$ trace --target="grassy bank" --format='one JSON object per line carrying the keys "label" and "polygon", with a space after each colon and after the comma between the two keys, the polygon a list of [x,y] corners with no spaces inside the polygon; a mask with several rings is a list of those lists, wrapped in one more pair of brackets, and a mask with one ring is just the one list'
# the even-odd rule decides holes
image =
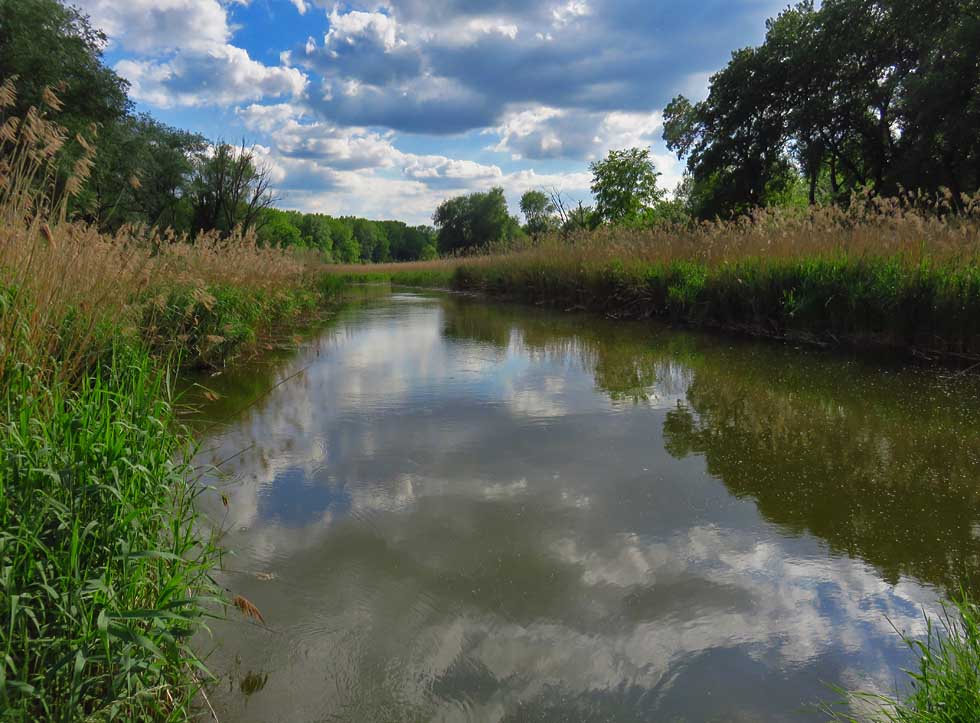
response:
{"label": "grassy bank", "polygon": [[[223,602],[255,614],[247,601],[216,587],[209,576],[220,555],[193,504],[199,490],[192,470],[178,460],[190,458],[191,440],[173,416],[171,382],[178,365],[217,367],[276,342],[280,327],[314,312],[338,290],[339,280],[321,277],[310,259],[256,246],[249,238],[205,235],[191,243],[149,230],[129,227],[110,237],[66,218],[53,176],[59,130],[39,115],[26,120],[24,133],[0,138],[0,152],[14,174],[0,177],[0,650],[0,720],[186,720],[206,672],[188,642]],[[78,183],[61,190],[68,194],[83,182],[88,166],[76,163]]]}
{"label": "grassy bank", "polygon": [[719,222],[690,227],[638,231],[607,229],[568,238],[546,237],[529,249],[443,263],[438,269],[424,263],[372,267],[371,275],[398,283],[445,286],[472,291],[566,309],[590,310],[621,318],[657,317],[685,325],[730,329],[760,335],[825,343],[914,349],[936,354],[980,357],[980,199],[967,200],[962,215],[946,214],[941,201],[924,205],[921,200],[857,202],[849,209],[819,208],[808,211],[768,209],[734,222]]}
{"label": "grassy bank", "polygon": [[[121,303],[94,312],[68,300],[70,282],[47,296],[25,283],[11,284],[11,266],[4,265],[9,290],[0,318],[4,325],[3,385],[0,394],[0,608],[4,616],[0,639],[5,656],[0,668],[0,707],[3,720],[183,720],[206,674],[188,641],[230,595],[214,586],[209,575],[220,555],[192,505],[199,489],[192,469],[176,460],[190,458],[192,441],[173,415],[170,382],[177,365],[217,367],[276,342],[276,329],[316,311],[336,290],[335,282],[318,285],[302,274],[282,289],[206,276],[191,284],[181,277],[154,277],[154,285],[117,296]],[[51,229],[53,239],[70,232],[70,226]]]}

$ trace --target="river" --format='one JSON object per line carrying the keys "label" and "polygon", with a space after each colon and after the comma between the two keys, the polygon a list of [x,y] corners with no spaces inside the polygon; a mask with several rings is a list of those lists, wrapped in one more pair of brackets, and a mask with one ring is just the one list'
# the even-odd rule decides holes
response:
{"label": "river", "polygon": [[941,596],[980,577],[980,388],[974,376],[881,360],[503,304],[441,293],[365,290],[297,342],[297,348],[201,381],[220,398],[208,402],[199,389],[188,393],[201,443],[198,464],[221,464],[200,504],[224,535],[223,585],[253,602],[266,618],[263,626],[235,616],[212,624],[213,637],[200,642],[220,682],[208,696],[222,721],[688,721],[823,720],[815,705],[840,698],[831,686],[892,694],[904,685],[901,669],[915,664],[895,630],[923,634],[923,610],[935,613]]}

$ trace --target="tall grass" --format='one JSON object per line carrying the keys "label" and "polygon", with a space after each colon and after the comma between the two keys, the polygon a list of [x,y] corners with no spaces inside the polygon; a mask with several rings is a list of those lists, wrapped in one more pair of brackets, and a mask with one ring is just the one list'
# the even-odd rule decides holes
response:
{"label": "tall grass", "polygon": [[216,549],[195,530],[194,487],[190,470],[175,460],[186,444],[174,430],[172,410],[166,400],[165,380],[145,353],[121,348],[114,353],[104,373],[85,378],[77,389],[39,384],[29,369],[19,370],[8,383],[0,420],[0,648],[5,653],[0,668],[0,707],[4,720],[185,720],[201,666],[188,644],[190,636],[199,629],[216,591],[208,576],[216,560]]}
{"label": "tall grass", "polygon": [[957,602],[948,604],[938,621],[928,619],[928,631],[925,639],[902,637],[918,658],[918,670],[909,671],[911,686],[909,694],[900,700],[877,694],[852,694],[848,696],[853,707],[865,711],[857,715],[848,715],[828,710],[832,720],[850,723],[969,723],[980,720],[980,609],[970,598],[962,598]]}
{"label": "tall grass", "polygon": [[[207,674],[188,642],[222,598],[208,575],[220,555],[193,508],[198,489],[191,469],[177,460],[191,458],[188,433],[176,422],[170,402],[172,361],[218,366],[260,342],[264,329],[308,311],[337,288],[334,282],[317,283],[311,261],[279,250],[258,248],[251,237],[204,235],[193,242],[151,229],[126,228],[111,236],[69,219],[65,208],[92,170],[92,144],[82,134],[72,138],[53,119],[61,105],[54,93],[46,92],[44,108],[31,110],[24,118],[0,118],[0,662],[0,720],[184,720],[190,716],[193,696]],[[0,115],[13,104],[13,84],[0,84]],[[237,595],[230,603],[253,617],[262,615]],[[73,157],[68,181],[57,170]]]}
{"label": "tall grass", "polygon": [[[980,195],[961,199],[959,211],[953,215],[951,197],[890,199],[854,198],[848,208],[761,209],[738,220],[639,230],[608,228],[576,235],[544,237],[527,247],[473,259],[447,261],[442,273],[453,272],[452,287],[573,309],[588,309],[619,317],[643,318],[655,316],[686,324],[737,329],[760,335],[801,338],[820,342],[886,345],[951,355],[980,356]],[[412,265],[373,267],[368,273],[411,279]]]}

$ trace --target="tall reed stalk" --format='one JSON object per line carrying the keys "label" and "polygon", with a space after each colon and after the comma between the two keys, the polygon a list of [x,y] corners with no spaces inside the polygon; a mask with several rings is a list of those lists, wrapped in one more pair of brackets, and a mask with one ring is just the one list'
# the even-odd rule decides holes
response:
{"label": "tall reed stalk", "polygon": [[[191,459],[189,436],[175,419],[170,400],[173,360],[219,366],[254,342],[265,325],[310,308],[323,294],[312,286],[309,263],[278,250],[258,248],[251,237],[205,234],[193,242],[156,229],[126,228],[111,236],[69,218],[66,210],[92,170],[92,138],[70,137],[54,118],[61,107],[55,90],[44,92],[45,105],[22,118],[2,117],[15,100],[12,80],[0,85],[0,652],[0,719],[6,721],[187,720],[197,688],[207,675],[189,640],[225,599],[209,576],[220,555],[193,504],[200,490],[183,459]],[[230,602],[254,616],[242,597]]]}

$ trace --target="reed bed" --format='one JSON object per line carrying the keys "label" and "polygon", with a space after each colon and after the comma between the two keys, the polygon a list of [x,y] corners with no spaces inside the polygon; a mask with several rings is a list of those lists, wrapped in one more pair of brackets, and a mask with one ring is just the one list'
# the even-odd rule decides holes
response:
{"label": "reed bed", "polygon": [[[186,720],[207,673],[188,642],[226,599],[209,577],[220,556],[193,501],[200,492],[192,469],[177,460],[192,458],[188,433],[176,422],[171,401],[172,373],[177,362],[219,366],[258,340],[263,327],[310,309],[337,286],[313,283],[313,261],[280,250],[259,248],[250,237],[205,235],[191,242],[149,229],[127,227],[111,237],[67,218],[67,208],[92,169],[92,143],[81,134],[72,138],[51,118],[61,107],[54,92],[45,94],[46,107],[0,123],[0,650],[0,720]],[[13,103],[13,85],[0,85],[0,114]],[[59,169],[71,168],[67,181]]]}
{"label": "reed bed", "polygon": [[949,356],[980,357],[980,196],[960,199],[960,210],[954,215],[950,196],[888,199],[854,198],[849,208],[763,209],[737,220],[639,230],[608,228],[576,235],[544,237],[527,248],[474,260],[458,260],[452,279],[453,287],[571,309],[590,309],[617,317],[660,317],[683,324],[733,329],[760,335],[800,339],[829,344],[879,345]]}

